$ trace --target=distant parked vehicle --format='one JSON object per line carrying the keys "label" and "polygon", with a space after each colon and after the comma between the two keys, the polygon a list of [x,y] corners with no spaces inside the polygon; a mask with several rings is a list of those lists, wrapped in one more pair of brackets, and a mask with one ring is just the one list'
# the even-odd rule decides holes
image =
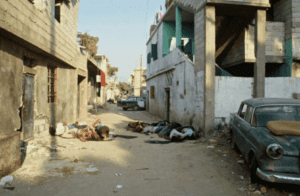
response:
{"label": "distant parked vehicle", "polygon": [[136,111],[140,109],[146,109],[146,97],[136,97],[132,96],[130,97],[126,100],[121,100],[117,102],[117,106],[120,107],[122,107],[125,111],[130,108],[131,108]]}
{"label": "distant parked vehicle", "polygon": [[254,183],[262,179],[263,180],[276,183],[288,183],[300,185],[300,167],[299,163],[300,157],[300,100],[292,99],[268,98],[257,98],[245,100],[241,104],[238,113],[231,118],[229,127],[231,131],[233,144],[235,148],[238,148],[245,159],[251,167],[251,181]]}

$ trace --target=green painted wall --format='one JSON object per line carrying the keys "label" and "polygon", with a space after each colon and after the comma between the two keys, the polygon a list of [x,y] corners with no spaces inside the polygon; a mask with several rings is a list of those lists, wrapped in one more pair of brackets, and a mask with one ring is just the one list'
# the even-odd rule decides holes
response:
{"label": "green painted wall", "polygon": [[[163,28],[162,45],[163,49],[162,51],[162,55],[165,56],[170,53],[169,48],[170,50],[170,44],[172,37],[176,37],[176,26],[175,21],[173,22],[163,22]],[[191,55],[192,60],[193,62],[194,48],[194,23],[182,23],[182,38],[190,38],[191,40]]]}
{"label": "green painted wall", "polygon": [[215,66],[215,76],[233,76],[233,75],[226,71],[222,69],[217,66]]}

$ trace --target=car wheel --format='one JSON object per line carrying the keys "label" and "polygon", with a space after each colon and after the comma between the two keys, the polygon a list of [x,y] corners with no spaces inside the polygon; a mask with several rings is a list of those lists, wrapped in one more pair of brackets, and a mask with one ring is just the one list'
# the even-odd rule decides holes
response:
{"label": "car wheel", "polygon": [[138,111],[139,107],[138,106],[134,106],[133,109],[134,111]]}
{"label": "car wheel", "polygon": [[126,111],[127,109],[128,108],[124,108],[123,106],[123,110]]}
{"label": "car wheel", "polygon": [[258,163],[255,157],[253,157],[251,161],[250,168],[251,166],[251,174],[250,172],[251,182],[252,184],[257,183],[261,183],[261,182],[260,178],[256,175],[256,172],[258,167]]}

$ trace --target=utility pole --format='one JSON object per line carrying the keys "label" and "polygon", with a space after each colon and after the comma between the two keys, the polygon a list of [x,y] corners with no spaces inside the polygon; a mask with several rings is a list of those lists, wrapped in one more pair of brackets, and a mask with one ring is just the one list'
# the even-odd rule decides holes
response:
{"label": "utility pole", "polygon": [[141,81],[142,77],[142,54],[140,57],[140,97],[142,94],[142,79]]}

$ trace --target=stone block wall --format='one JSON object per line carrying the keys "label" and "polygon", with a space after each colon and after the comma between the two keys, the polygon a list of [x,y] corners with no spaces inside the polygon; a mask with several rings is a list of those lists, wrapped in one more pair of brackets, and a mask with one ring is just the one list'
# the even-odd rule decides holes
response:
{"label": "stone block wall", "polygon": [[[77,58],[79,54],[78,47],[74,37],[75,35],[73,31],[77,31],[77,29],[73,29],[72,33],[67,32],[69,27],[63,27],[63,24],[58,23],[53,16],[54,8],[53,1],[49,0],[45,1],[44,11],[42,12],[33,4],[28,1],[18,0],[5,0],[0,2],[0,28],[1,28],[22,39],[27,41],[28,43],[49,54],[51,54],[68,64],[76,67],[77,62]],[[78,3],[77,1],[74,11],[75,15],[77,15]],[[76,24],[71,28],[76,27]]]}

